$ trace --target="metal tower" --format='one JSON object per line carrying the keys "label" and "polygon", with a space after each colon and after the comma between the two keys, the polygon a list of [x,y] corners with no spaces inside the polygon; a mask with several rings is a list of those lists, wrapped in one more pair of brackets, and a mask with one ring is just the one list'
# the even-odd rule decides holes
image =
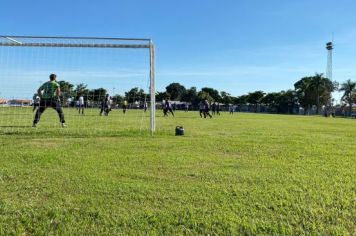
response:
{"label": "metal tower", "polygon": [[334,46],[333,42],[328,42],[327,44],[326,42],[327,56],[327,63],[326,74],[326,78],[330,79],[331,81],[332,79],[332,52],[334,48]]}

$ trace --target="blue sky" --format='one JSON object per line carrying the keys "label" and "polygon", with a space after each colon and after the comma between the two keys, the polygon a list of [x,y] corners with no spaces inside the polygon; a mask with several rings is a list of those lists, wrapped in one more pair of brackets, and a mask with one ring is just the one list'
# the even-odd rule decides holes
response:
{"label": "blue sky", "polygon": [[[0,8],[0,35],[53,35],[76,36],[151,37],[157,46],[157,90],[163,90],[170,82],[179,82],[187,87],[194,86],[200,88],[208,85],[235,95],[240,95],[254,90],[275,91],[292,88],[294,83],[302,77],[318,72],[325,73],[326,57],[325,43],[331,39],[333,32],[335,45],[334,56],[334,80],[342,82],[349,78],[356,79],[356,1],[348,0],[333,1],[323,0],[298,0],[293,1],[271,0],[220,0],[153,0],[149,1],[129,0],[90,0],[24,1],[2,0]],[[145,60],[139,57],[140,64]]]}

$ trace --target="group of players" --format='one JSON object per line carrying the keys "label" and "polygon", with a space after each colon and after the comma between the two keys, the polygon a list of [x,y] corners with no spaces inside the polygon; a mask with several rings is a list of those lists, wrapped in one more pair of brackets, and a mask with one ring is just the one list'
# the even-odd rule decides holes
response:
{"label": "group of players", "polygon": [[[209,101],[205,99],[206,100],[201,100],[199,104],[199,114],[201,118],[207,118],[207,117],[211,118],[215,115],[220,115],[221,108],[219,103],[215,102],[214,102],[210,105]],[[164,117],[168,117],[170,113],[174,118],[174,116],[175,106],[171,104],[172,103],[168,100],[163,100],[162,104],[162,108],[164,116]],[[189,111],[189,106],[185,104],[185,111]],[[233,114],[234,109],[229,107],[230,114]],[[209,112],[211,111],[212,113]]]}
{"label": "group of players", "polygon": [[[101,103],[101,109],[99,114],[101,117],[104,113],[105,116],[108,116],[110,111],[112,110],[112,103],[113,105],[112,98],[108,95],[110,94],[106,94],[105,98],[104,99]],[[123,112],[125,115],[128,107],[128,103],[127,100],[124,100],[122,106]],[[147,104],[145,101],[144,109],[145,113],[147,109]]]}
{"label": "group of players", "polygon": [[[65,119],[64,114],[60,101],[61,92],[59,83],[56,81],[57,75],[52,73],[49,77],[50,80],[41,85],[33,99],[34,101],[33,108],[33,112],[35,112],[35,117],[33,121],[32,127],[36,127],[44,111],[49,107],[51,107],[57,111],[62,127],[66,127]],[[108,116],[112,108],[112,98],[107,93],[101,103],[99,116],[103,115]],[[84,109],[85,107],[84,98],[81,94],[76,102],[76,106],[78,110],[78,113],[84,115]],[[124,100],[122,106],[123,112],[125,115],[128,107],[128,103],[127,100]],[[144,113],[146,112],[148,107],[146,100],[143,104]]]}
{"label": "group of players", "polygon": [[[41,116],[47,107],[52,107],[57,111],[62,127],[66,127],[64,115],[59,98],[61,94],[60,87],[56,80],[57,77],[54,73],[49,76],[50,80],[45,83],[37,90],[37,94],[34,98],[34,107],[33,111],[37,110],[36,111],[32,127],[36,127],[40,120]],[[220,115],[220,104],[215,102],[211,106],[208,101],[209,100],[204,99],[199,104],[199,114],[201,118],[205,118],[210,117],[211,119],[213,115]],[[103,115],[108,116],[111,110],[112,100],[108,93],[105,97],[103,100],[102,99],[99,116]],[[170,101],[165,99],[162,104],[162,109],[165,118],[171,114],[174,118],[174,110]],[[84,115],[84,109],[85,105],[84,101],[84,97],[80,95],[76,105],[79,114]],[[123,113],[125,114],[128,107],[128,103],[125,99],[122,105]],[[146,100],[143,104],[143,109],[145,113],[148,107]],[[234,108],[229,108],[230,114],[233,114]],[[189,111],[189,106],[186,106],[186,111]],[[212,110],[212,114],[210,114],[210,110]]]}

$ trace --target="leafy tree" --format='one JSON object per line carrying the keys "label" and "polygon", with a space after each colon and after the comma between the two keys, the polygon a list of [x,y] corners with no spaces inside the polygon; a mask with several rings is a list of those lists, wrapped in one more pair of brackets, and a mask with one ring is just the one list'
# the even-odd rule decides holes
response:
{"label": "leafy tree", "polygon": [[297,96],[295,91],[291,90],[286,90],[288,91],[282,91],[279,93],[277,93],[277,99],[276,103],[277,107],[277,112],[287,114],[285,113],[293,114],[294,110],[295,105],[296,107],[297,100]]}
{"label": "leafy tree", "polygon": [[200,91],[198,94],[198,97],[200,101],[203,100],[208,100],[209,104],[210,103],[215,100],[210,96],[210,94],[204,91]]}
{"label": "leafy tree", "polygon": [[248,95],[243,95],[239,96],[233,99],[233,102],[234,104],[245,105],[248,103]]}
{"label": "leafy tree", "polygon": [[156,96],[156,101],[160,102],[164,100],[169,99],[169,94],[166,92],[157,92],[155,98]]}
{"label": "leafy tree", "polygon": [[249,93],[248,96],[247,102],[254,105],[255,109],[255,112],[257,112],[258,103],[259,105],[260,103],[262,98],[264,97],[265,93],[262,91],[254,91],[256,92]]}
{"label": "leafy tree", "polygon": [[169,95],[170,93],[170,99],[173,100],[180,100],[183,94],[186,92],[186,88],[182,85],[178,83],[171,83],[166,87],[166,91]]}
{"label": "leafy tree", "polygon": [[83,96],[85,101],[89,101],[90,99],[90,91],[91,90],[87,89],[87,85],[82,83],[81,83],[77,85],[76,86],[74,90],[74,95],[76,100],[80,99],[79,98],[79,96]]}
{"label": "leafy tree", "polygon": [[294,84],[297,94],[299,102],[303,107],[308,109],[315,104],[317,107],[317,113],[319,113],[322,105],[331,105],[331,93],[337,89],[337,83],[323,77],[323,74],[316,73],[314,76],[309,77],[305,77],[298,81]]}
{"label": "leafy tree", "polygon": [[76,95],[78,96],[82,95],[84,96],[89,93],[89,89],[87,89],[87,85],[83,83],[79,83],[81,84],[77,84],[74,90]]}
{"label": "leafy tree", "polygon": [[144,92],[144,90],[137,87],[133,88],[127,92],[125,92],[125,97],[127,100],[127,101],[131,103],[137,101],[143,101],[147,96]]}
{"label": "leafy tree", "polygon": [[277,104],[278,102],[278,98],[279,100],[280,93],[276,92],[271,92],[273,93],[267,93],[260,101],[261,103],[266,105],[269,106],[273,106]]}
{"label": "leafy tree", "polygon": [[97,102],[98,102],[102,101],[105,97],[107,93],[107,90],[103,88],[98,88],[96,89],[90,90],[89,93],[89,97],[88,95],[89,99],[87,100],[91,100]]}
{"label": "leafy tree", "polygon": [[68,100],[68,99],[74,96],[74,90],[73,92],[74,85],[66,81],[62,80],[63,81],[58,81],[58,82],[60,86],[61,94],[61,98],[65,104]]}
{"label": "leafy tree", "polygon": [[318,114],[319,114],[321,105],[329,105],[330,103],[331,98],[331,94],[335,89],[333,84],[332,81],[327,78],[323,78],[323,74],[320,74],[316,73],[311,79],[309,85],[315,92],[316,99],[317,113]]}
{"label": "leafy tree", "polygon": [[261,103],[266,105],[267,106],[271,109],[277,109],[278,111],[278,107],[280,99],[281,93],[276,92],[272,92],[265,95],[260,101]]}
{"label": "leafy tree", "polygon": [[344,93],[341,99],[349,105],[349,115],[351,115],[352,111],[352,106],[355,101],[354,99],[356,98],[356,82],[354,82],[349,79],[349,80],[345,81],[347,82],[342,83],[340,88],[339,91],[344,92]]}
{"label": "leafy tree", "polygon": [[201,89],[201,91],[206,93],[209,94],[209,95],[213,100],[217,102],[221,102],[221,97],[218,90],[216,90],[212,88],[205,87]]}
{"label": "leafy tree", "polygon": [[233,101],[233,100],[232,96],[228,93],[224,91],[222,91],[220,92],[221,102],[227,105],[232,103]]}
{"label": "leafy tree", "polygon": [[193,103],[191,104],[196,105],[198,104],[198,93],[196,87],[192,87],[188,89],[187,88],[184,94],[183,95],[182,94],[181,101]]}
{"label": "leafy tree", "polygon": [[304,109],[304,116],[313,104],[314,106],[314,94],[310,84],[311,77],[305,77],[301,79],[294,84],[295,89],[298,99],[299,103]]}
{"label": "leafy tree", "polygon": [[122,104],[124,100],[124,97],[120,95],[117,94],[112,97],[113,103],[118,104]]}

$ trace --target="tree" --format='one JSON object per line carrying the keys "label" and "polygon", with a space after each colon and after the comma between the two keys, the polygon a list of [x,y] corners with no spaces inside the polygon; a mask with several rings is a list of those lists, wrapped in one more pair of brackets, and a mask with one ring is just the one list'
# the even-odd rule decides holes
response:
{"label": "tree", "polygon": [[295,89],[298,99],[299,104],[304,108],[304,116],[308,112],[312,105],[314,105],[314,98],[312,89],[310,85],[311,77],[305,77],[301,79],[294,84]]}
{"label": "tree", "polygon": [[233,101],[233,100],[232,96],[228,93],[224,91],[221,91],[220,94],[221,98],[221,102],[227,105],[232,103]]}
{"label": "tree", "polygon": [[210,103],[215,100],[210,96],[210,94],[204,91],[200,91],[198,94],[198,97],[200,101],[203,100],[208,100],[209,104]]}
{"label": "tree", "polygon": [[309,108],[315,104],[317,108],[317,113],[319,114],[321,105],[331,105],[331,93],[337,89],[337,83],[333,82],[329,79],[323,77],[323,74],[316,73],[314,76],[309,77],[305,77],[298,81],[294,84],[297,94],[299,102],[304,108]]}
{"label": "tree", "polygon": [[87,85],[82,83],[81,83],[77,85],[76,86],[74,90],[75,95],[75,99],[78,100],[79,98],[79,96],[83,96],[83,97],[85,101],[89,101],[90,99],[90,91],[91,90],[87,89]]}
{"label": "tree", "polygon": [[319,114],[320,110],[320,96],[323,91],[321,91],[324,87],[327,82],[328,79],[324,78],[322,73],[316,73],[311,79],[309,83],[309,86],[313,89],[311,90],[315,90],[316,102],[317,110],[317,114]]}
{"label": "tree", "polygon": [[291,90],[286,90],[288,91],[282,91],[279,93],[277,93],[277,111],[278,113],[289,114],[293,114],[294,112],[294,107],[296,106],[297,100],[297,96],[295,91]]}
{"label": "tree", "polygon": [[170,99],[173,100],[180,100],[183,94],[185,93],[186,89],[184,86],[178,83],[170,83],[166,88],[166,92],[170,95]]}
{"label": "tree", "polygon": [[342,83],[340,88],[339,91],[344,92],[342,97],[341,99],[346,102],[349,106],[349,115],[351,115],[352,111],[352,107],[354,100],[356,96],[356,82],[354,82],[349,79],[346,82]]}
{"label": "tree", "polygon": [[239,96],[235,98],[233,98],[233,102],[234,104],[245,105],[249,102],[247,102],[248,98],[248,95],[242,95],[240,96]]}
{"label": "tree", "polygon": [[209,95],[213,100],[217,102],[221,102],[221,97],[218,90],[216,90],[212,88],[205,87],[200,90],[208,94],[209,94]]}
{"label": "tree", "polygon": [[114,104],[122,104],[124,100],[124,97],[120,95],[117,94],[113,96],[112,99]]}
{"label": "tree", "polygon": [[144,90],[137,87],[136,87],[134,88],[133,88],[127,92],[125,92],[125,98],[126,98],[128,102],[133,103],[131,102],[142,101],[148,96],[144,93]]}
{"label": "tree", "polygon": [[265,95],[260,101],[263,104],[267,106],[271,109],[273,110],[277,110],[278,113],[278,107],[280,99],[281,93],[273,92]]}
{"label": "tree", "polygon": [[107,93],[107,90],[103,88],[99,88],[91,90],[89,92],[89,98],[91,98],[87,100],[91,100],[97,102],[102,101],[105,97]]}
{"label": "tree", "polygon": [[59,82],[61,93],[61,97],[63,101],[64,104],[66,104],[70,98],[74,96],[74,90],[73,92],[74,85],[66,81],[59,81],[58,84]]}
{"label": "tree", "polygon": [[254,105],[255,109],[255,112],[257,112],[257,109],[258,105],[263,97],[264,97],[265,93],[262,91],[254,91],[256,92],[249,93],[248,96],[247,102]]}
{"label": "tree", "polygon": [[196,105],[198,104],[198,93],[196,87],[192,87],[188,89],[187,88],[184,94],[183,95],[182,94],[181,101],[193,103],[191,104]]}
{"label": "tree", "polygon": [[156,96],[156,101],[160,102],[164,100],[169,99],[169,94],[166,92],[157,92],[155,98]]}
{"label": "tree", "polygon": [[83,95],[84,96],[88,94],[89,93],[89,89],[87,89],[87,85],[83,83],[79,83],[81,84],[77,84],[74,90],[77,96]]}

